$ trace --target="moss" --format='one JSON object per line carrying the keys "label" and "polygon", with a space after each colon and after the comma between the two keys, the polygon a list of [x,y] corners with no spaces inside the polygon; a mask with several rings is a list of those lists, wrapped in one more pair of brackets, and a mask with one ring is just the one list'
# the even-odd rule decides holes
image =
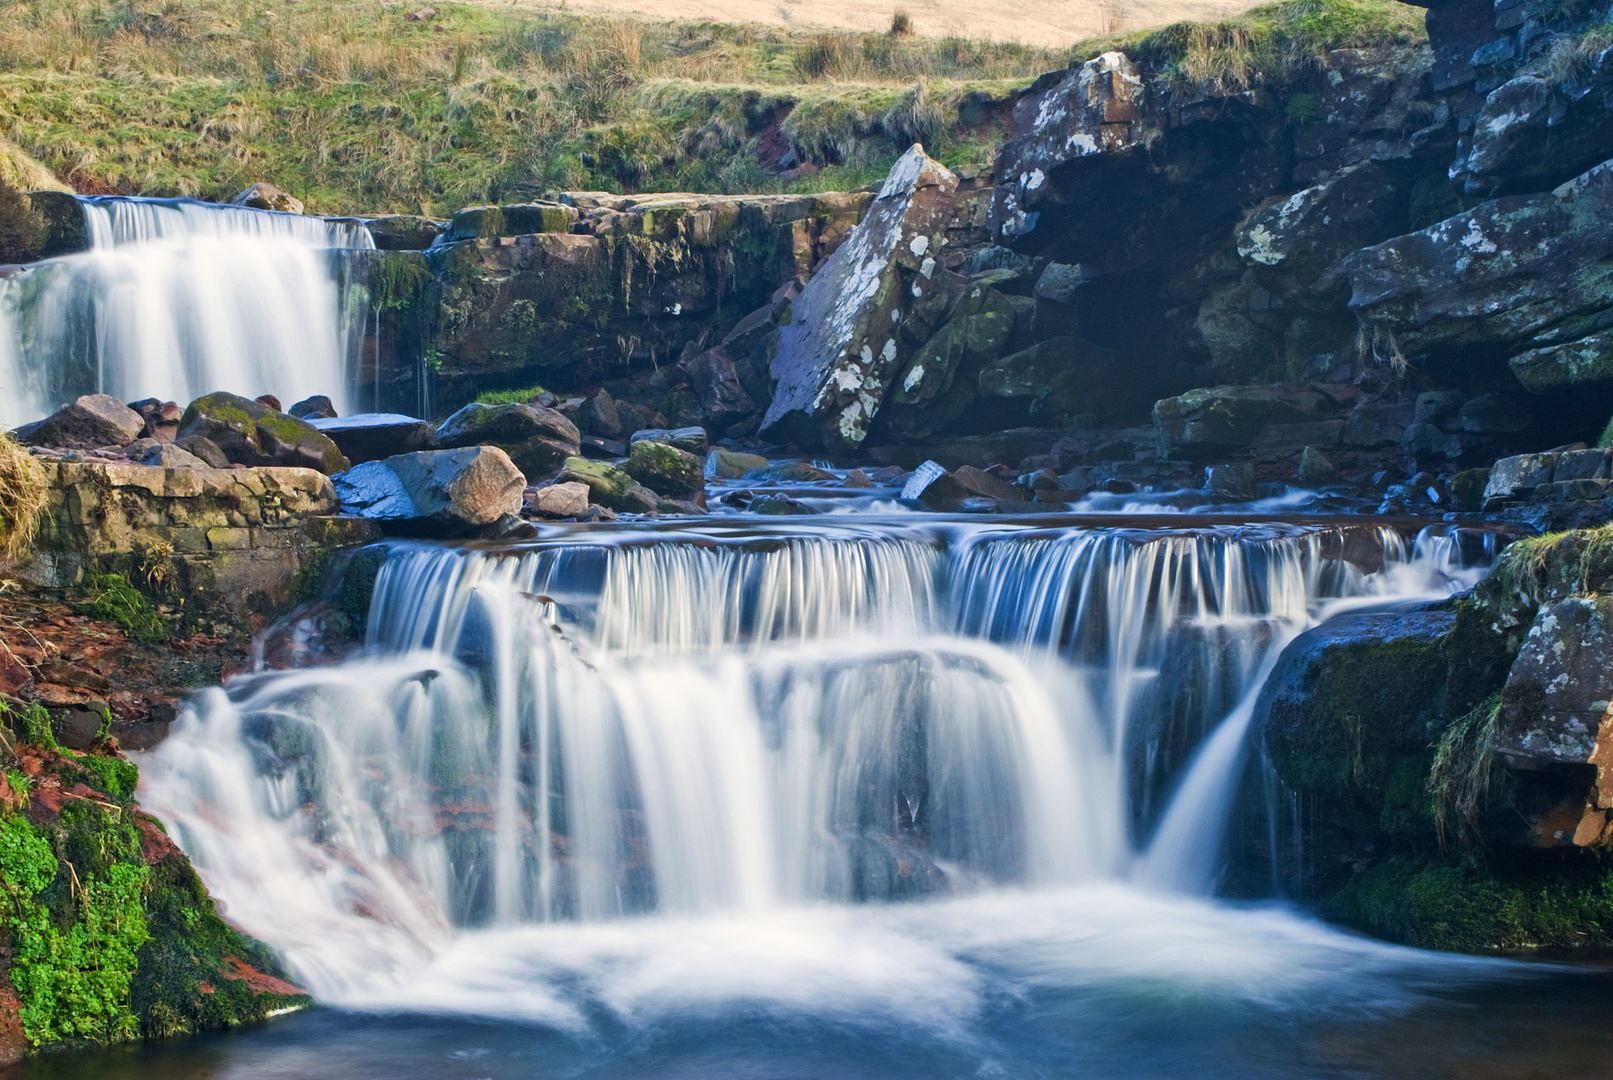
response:
{"label": "moss", "polygon": [[116,623],[134,642],[148,644],[169,640],[173,635],[173,628],[148,596],[131,584],[126,575],[110,572],[88,573],[78,587],[84,598],[77,608],[81,613]]}
{"label": "moss", "polygon": [[490,391],[477,395],[476,403],[492,405],[505,404],[528,404],[540,395],[546,392],[540,384],[525,388],[509,390]]}
{"label": "moss", "polygon": [[1328,917],[1392,940],[1419,947],[1476,952],[1497,949],[1604,946],[1613,943],[1613,871],[1591,862],[1568,863],[1545,858],[1509,868],[1492,867],[1476,856],[1453,860],[1402,855],[1357,872],[1346,886],[1327,899],[1321,910]]}

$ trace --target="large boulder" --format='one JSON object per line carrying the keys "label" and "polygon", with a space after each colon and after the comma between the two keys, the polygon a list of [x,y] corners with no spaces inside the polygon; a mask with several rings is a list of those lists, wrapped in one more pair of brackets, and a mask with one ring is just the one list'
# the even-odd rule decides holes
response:
{"label": "large boulder", "polygon": [[313,468],[330,475],[346,470],[350,464],[333,440],[305,421],[286,415],[261,402],[226,392],[216,392],[191,401],[180,421],[178,441],[184,443],[193,438],[204,438],[216,445],[232,463],[251,465],[281,465]]}
{"label": "large boulder", "polygon": [[1342,261],[1354,292],[1349,303],[1384,355],[1412,356],[1467,346],[1516,344],[1538,348],[1584,337],[1584,318],[1613,310],[1613,164],[1610,160],[1545,194],[1498,198],[1425,229],[1358,251]]}
{"label": "large boulder", "polygon": [[450,416],[436,431],[436,444],[449,448],[477,445],[497,446],[504,450],[523,472],[535,476],[552,473],[579,452],[580,434],[575,424],[558,411],[540,405],[511,403],[495,405],[471,403]]}
{"label": "large boulder", "polygon": [[104,394],[83,395],[42,421],[18,431],[19,439],[29,445],[86,450],[110,446],[126,446],[140,436],[145,426],[145,420],[140,414],[115,398]]}
{"label": "large boulder", "polygon": [[692,390],[698,399],[706,422],[720,430],[757,412],[758,405],[741,383],[733,361],[722,347],[719,346],[693,356],[684,367]]}
{"label": "large boulder", "polygon": [[590,501],[612,510],[637,513],[648,513],[657,510],[660,501],[656,493],[639,484],[631,474],[609,463],[573,457],[566,461],[564,468],[557,478],[557,484],[580,483],[588,486]]}
{"label": "large boulder", "polygon": [[383,413],[362,413],[343,417],[311,418],[306,421],[334,441],[343,454],[355,465],[400,454],[435,448],[435,428],[427,421],[399,414]]}
{"label": "large boulder", "polygon": [[703,463],[699,457],[673,445],[647,440],[632,442],[626,471],[634,480],[661,495],[676,497],[691,495],[704,489]]}
{"label": "large boulder", "polygon": [[1251,446],[1269,425],[1301,424],[1319,415],[1332,403],[1323,395],[1308,388],[1281,384],[1255,387],[1223,386],[1198,389],[1156,403],[1153,410],[1154,423],[1162,445],[1168,453],[1207,454]]}
{"label": "large boulder", "polygon": [[1613,332],[1603,332],[1565,343],[1531,350],[1509,360],[1510,369],[1525,389],[1533,393],[1542,393],[1589,384],[1606,384],[1613,381]]}
{"label": "large boulder", "polygon": [[521,510],[527,481],[505,452],[495,447],[467,447],[449,450],[415,452],[361,464],[332,478],[343,511],[377,521],[390,530],[408,534],[451,536],[471,534]]}
{"label": "large boulder", "polygon": [[948,301],[940,259],[958,178],[915,144],[894,166],[861,224],[815,275],[792,306],[789,323],[780,329],[771,369],[777,387],[761,428],[803,442],[839,448],[860,447],[883,403],[894,374],[935,329],[934,321]]}

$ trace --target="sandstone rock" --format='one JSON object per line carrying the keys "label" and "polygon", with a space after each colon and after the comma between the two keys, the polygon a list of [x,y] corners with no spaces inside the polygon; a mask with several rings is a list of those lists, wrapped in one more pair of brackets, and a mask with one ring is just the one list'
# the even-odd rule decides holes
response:
{"label": "sandstone rock", "polygon": [[1613,808],[1613,717],[1609,717],[1609,702],[1613,697],[1613,597],[1577,597],[1542,606],[1521,647],[1503,691],[1494,747],[1514,768],[1541,769],[1589,763],[1597,766],[1595,805],[1602,810]]}
{"label": "sandstone rock", "polygon": [[1022,497],[1022,493],[1006,480],[971,465],[963,465],[952,472],[952,480],[970,494],[994,500],[1001,499],[1016,499]]}
{"label": "sandstone rock", "polygon": [[332,477],[343,511],[380,522],[394,530],[431,535],[465,535],[497,522],[505,515],[520,512],[527,482],[506,453],[496,447],[473,446],[447,450],[414,452],[365,463]]}
{"label": "sandstone rock", "polygon": [[692,454],[703,455],[708,451],[708,434],[704,428],[693,426],[673,429],[655,428],[637,430],[631,435],[630,443],[647,441],[667,444]]}
{"label": "sandstone rock", "polygon": [[793,304],[789,324],[781,328],[771,369],[777,388],[763,420],[762,431],[785,431],[791,437],[837,447],[859,447],[880,409],[893,374],[934,329],[926,323],[946,301],[939,256],[958,178],[915,145],[896,163],[861,224],[817,273]]}
{"label": "sandstone rock", "polygon": [[31,428],[26,434],[19,434],[19,440],[30,445],[86,450],[109,446],[125,446],[141,435],[146,423],[143,417],[115,398],[104,394],[83,395]]}
{"label": "sandstone rock", "polygon": [[719,346],[696,355],[685,366],[685,373],[699,402],[706,421],[720,430],[757,411],[758,405],[741,383],[735,365],[723,348]]}
{"label": "sandstone rock", "polygon": [[585,408],[591,435],[613,439],[623,433],[622,421],[616,403],[610,394],[602,389],[589,400]]}
{"label": "sandstone rock", "polygon": [[191,402],[181,420],[179,440],[188,451],[207,458],[185,441],[198,436],[208,439],[219,447],[230,462],[248,465],[284,465],[314,468],[329,475],[346,470],[350,464],[333,441],[307,422],[281,413],[260,402],[218,391]]}
{"label": "sandstone rock", "polygon": [[259,181],[253,184],[230,200],[232,204],[257,209],[284,212],[294,214],[304,214],[304,206],[302,202],[274,184]]}
{"label": "sandstone rock", "polygon": [[377,249],[384,251],[424,251],[433,246],[442,234],[444,226],[433,220],[422,217],[407,215],[387,215],[363,221]]}
{"label": "sandstone rock", "polygon": [[1574,318],[1613,309],[1613,162],[1603,163],[1546,194],[1500,198],[1418,232],[1390,240],[1348,256],[1342,263],[1354,290],[1349,305],[1373,335],[1373,346],[1381,353],[1397,349],[1408,356],[1469,345],[1519,343],[1541,346],[1557,344],[1553,331],[1572,332]]}
{"label": "sandstone rock", "polygon": [[635,480],[661,495],[675,497],[693,494],[704,489],[703,466],[700,458],[673,445],[647,440],[639,440],[631,445],[626,470]]}
{"label": "sandstone rock", "polygon": [[657,506],[657,513],[664,515],[702,515],[707,513],[705,506],[698,502],[691,500],[672,499],[663,497],[659,499]]}
{"label": "sandstone rock", "polygon": [[753,471],[766,469],[770,463],[765,456],[743,453],[716,446],[709,452],[706,458],[703,471],[706,479],[738,479]]}
{"label": "sandstone rock", "polygon": [[497,446],[504,450],[523,472],[536,476],[551,473],[579,452],[580,436],[576,425],[558,411],[538,405],[517,403],[494,405],[471,403],[452,415],[434,433],[438,445],[450,448],[475,445]]}
{"label": "sandstone rock", "polygon": [[154,398],[132,403],[128,406],[141,415],[144,421],[141,437],[169,443],[173,442],[177,436],[178,425],[184,411],[174,402],[162,402]]}
{"label": "sandstone rock", "polygon": [[333,418],[337,416],[337,412],[330,398],[324,395],[314,395],[292,405],[287,411],[288,415],[301,419],[306,419],[316,416],[324,418]]}
{"label": "sandstone rock", "polygon": [[333,440],[344,455],[355,465],[396,455],[435,448],[435,429],[429,422],[405,415],[385,413],[361,413],[342,417],[310,417],[307,422]]}
{"label": "sandstone rock", "polygon": [[269,407],[272,410],[276,412],[283,412],[280,400],[275,395],[269,394],[265,394],[257,396],[254,400]]}
{"label": "sandstone rock", "polygon": [[217,443],[204,436],[197,435],[178,439],[173,444],[204,462],[207,466],[217,469],[228,469],[231,463],[228,457]]}
{"label": "sandstone rock", "polygon": [[465,208],[457,212],[449,225],[444,240],[448,243],[487,237],[492,238],[547,233],[567,234],[580,215],[577,208],[556,203],[534,203],[497,206],[481,206]]}
{"label": "sandstone rock", "polygon": [[861,468],[851,470],[842,483],[842,487],[858,489],[872,489],[875,485],[873,481]]}
{"label": "sandstone rock", "polygon": [[590,492],[587,485],[579,482],[565,482],[529,490],[526,496],[526,505],[540,516],[551,518],[565,518],[578,516],[587,512]]}
{"label": "sandstone rock", "polygon": [[1512,456],[1496,461],[1483,494],[1486,509],[1494,508],[1507,501],[1528,497],[1537,486],[1551,482],[1558,455],[1551,453]]}
{"label": "sandstone rock", "polygon": [[137,456],[130,458],[140,464],[172,468],[210,468],[209,463],[176,444],[153,441],[153,445],[146,448]]}
{"label": "sandstone rock", "polygon": [[1603,384],[1613,381],[1613,332],[1603,332],[1562,344],[1533,349],[1509,360],[1509,367],[1525,389],[1533,393],[1541,393],[1588,384]]}
{"label": "sandstone rock", "polygon": [[574,457],[566,461],[556,483],[582,483],[588,487],[591,501],[613,510],[637,513],[648,513],[656,510],[659,500],[657,495],[636,482],[629,473],[611,464]]}

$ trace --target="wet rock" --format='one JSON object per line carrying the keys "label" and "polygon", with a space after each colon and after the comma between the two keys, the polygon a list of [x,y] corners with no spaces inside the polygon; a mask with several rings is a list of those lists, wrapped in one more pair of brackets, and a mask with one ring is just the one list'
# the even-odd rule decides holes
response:
{"label": "wet rock", "polygon": [[808,462],[802,461],[790,461],[777,464],[769,464],[764,468],[749,470],[744,478],[761,482],[784,483],[831,483],[837,480],[834,475]]}
{"label": "wet rock", "polygon": [[662,497],[657,502],[657,512],[663,515],[702,515],[707,513],[706,507],[698,501],[675,499]]}
{"label": "wet rock", "polygon": [[609,438],[615,438],[623,432],[622,421],[614,399],[607,391],[601,390],[590,399],[584,409],[591,435]]}
{"label": "wet rock", "polygon": [[285,465],[313,468],[330,475],[346,470],[350,464],[334,442],[306,421],[287,416],[260,402],[224,392],[205,395],[190,403],[182,417],[178,440],[188,450],[205,459],[205,455],[186,443],[188,439],[200,436],[216,444],[230,462],[248,465]]}
{"label": "wet rock", "polygon": [[1471,345],[1521,343],[1541,347],[1558,343],[1557,331],[1577,339],[1575,318],[1613,309],[1613,162],[1605,162],[1546,194],[1502,197],[1417,232],[1356,252],[1342,261],[1353,290],[1349,305],[1370,332],[1372,346],[1383,356],[1397,351],[1406,357]]}
{"label": "wet rock", "polygon": [[293,404],[287,411],[288,415],[301,419],[324,418],[333,418],[337,416],[337,411],[329,397],[324,395],[314,395]]}
{"label": "wet rock", "polygon": [[343,417],[322,417],[310,415],[308,422],[334,441],[343,454],[354,464],[377,460],[399,454],[436,448],[435,429],[428,421],[400,414],[378,413],[361,413]]}
{"label": "wet rock", "polygon": [[842,487],[858,489],[870,489],[875,486],[874,482],[861,468],[851,470],[842,483]]}
{"label": "wet rock", "polygon": [[591,501],[613,510],[636,513],[648,513],[656,510],[659,500],[657,495],[637,482],[629,472],[608,463],[573,457],[567,460],[563,469],[557,478],[557,484],[582,483],[588,487]]}
{"label": "wet rock", "polygon": [[860,225],[817,272],[793,304],[789,324],[781,328],[770,369],[777,386],[761,430],[827,446],[853,448],[861,444],[882,405],[894,374],[935,328],[929,322],[947,302],[940,259],[957,178],[916,145],[896,163]]}
{"label": "wet rock", "polygon": [[[992,500],[1009,500],[1021,498],[1022,493],[1007,481],[971,465],[963,465],[952,472],[951,479],[968,494]],[[994,501],[991,509],[995,509]]]}
{"label": "wet rock", "polygon": [[580,435],[575,424],[558,411],[538,405],[517,403],[493,405],[471,403],[452,415],[437,428],[435,435],[437,444],[449,448],[476,445],[492,445],[503,449],[523,472],[536,476],[551,473],[579,452]]}
{"label": "wet rock", "polygon": [[566,518],[579,516],[586,512],[589,505],[590,490],[586,484],[572,481],[528,490],[525,498],[526,506],[540,516],[548,518]]}
{"label": "wet rock", "polygon": [[1319,485],[1333,483],[1337,478],[1337,470],[1325,455],[1313,447],[1306,446],[1302,453],[1296,477],[1302,484]]}
{"label": "wet rock", "polygon": [[771,494],[755,497],[749,504],[747,508],[750,512],[763,515],[782,516],[797,516],[815,514],[816,510],[782,494]]}
{"label": "wet rock", "polygon": [[416,452],[365,463],[332,477],[343,512],[377,521],[390,530],[414,534],[451,536],[468,535],[520,511],[527,480],[502,449],[488,446],[470,446],[454,449]]}
{"label": "wet rock", "polygon": [[656,428],[637,430],[631,435],[631,443],[646,441],[668,444],[692,454],[706,455],[709,445],[708,434],[704,428],[693,426],[672,429]]}
{"label": "wet rock", "polygon": [[1213,500],[1228,502],[1252,502],[1257,496],[1255,470],[1252,464],[1246,462],[1229,465],[1213,466],[1206,470],[1205,490]]}
{"label": "wet rock", "polygon": [[709,452],[706,458],[703,471],[706,479],[738,479],[752,472],[766,469],[769,464],[768,459],[764,456],[739,452],[716,446]]}
{"label": "wet rock", "polygon": [[716,428],[723,429],[758,410],[758,405],[741,383],[734,363],[721,346],[695,355],[684,366],[685,373],[700,404],[703,416]]}
{"label": "wet rock", "polygon": [[1613,380],[1613,331],[1590,335],[1570,342],[1530,350],[1509,360],[1509,366],[1520,383],[1531,393],[1544,393],[1565,388],[1584,385],[1605,384]]}
{"label": "wet rock", "polygon": [[959,298],[944,326],[918,349],[898,371],[886,407],[892,434],[908,441],[931,437],[964,414],[980,392],[981,368],[999,357],[1013,330],[1016,317],[1007,299],[993,287],[975,284]]}
{"label": "wet rock", "polygon": [[125,446],[140,436],[146,422],[141,415],[110,395],[94,394],[82,396],[42,421],[18,432],[19,441],[29,445],[88,450],[109,446]]}
{"label": "wet rock", "polygon": [[300,215],[304,213],[304,204],[284,190],[273,184],[261,181],[253,184],[230,200],[233,205]]}
{"label": "wet rock", "polygon": [[364,220],[365,224],[377,249],[384,251],[426,251],[441,237],[443,227],[439,222],[423,217],[408,215],[387,215]]}
{"label": "wet rock", "polygon": [[1489,480],[1484,491],[1484,501],[1486,509],[1493,509],[1508,501],[1529,497],[1538,486],[1551,482],[1558,455],[1551,453],[1512,456],[1497,461],[1491,470]]}
{"label": "wet rock", "polygon": [[704,489],[703,465],[700,458],[673,445],[649,440],[639,440],[631,445],[626,470],[635,480],[661,495],[673,497],[691,495]]}
{"label": "wet rock", "polygon": [[598,460],[613,461],[628,456],[628,445],[619,441],[588,435],[580,439],[580,451],[583,456]]}

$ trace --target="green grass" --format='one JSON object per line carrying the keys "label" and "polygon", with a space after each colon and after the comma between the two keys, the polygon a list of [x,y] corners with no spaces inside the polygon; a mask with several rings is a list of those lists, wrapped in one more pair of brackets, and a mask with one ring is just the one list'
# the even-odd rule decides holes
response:
{"label": "green grass", "polygon": [[[823,190],[871,184],[915,138],[951,165],[988,164],[1008,130],[1004,104],[1034,77],[1119,46],[1174,79],[1227,90],[1304,75],[1328,49],[1421,39],[1421,10],[1385,0],[1295,0],[1214,24],[1184,24],[1083,43],[1070,50],[880,33],[855,34],[737,25],[643,21],[443,3],[432,22],[408,22],[409,6],[349,0],[245,8],[219,0],[37,0],[0,6],[0,134],[81,190],[226,199],[258,179],[278,182],[319,213],[396,212],[443,216],[464,205],[533,198],[557,190],[762,192]],[[763,169],[785,146],[825,169],[787,184]]]}
{"label": "green grass", "polygon": [[491,391],[478,395],[476,402],[489,405],[512,404],[527,404],[546,391],[542,386],[535,386],[522,389]]}

